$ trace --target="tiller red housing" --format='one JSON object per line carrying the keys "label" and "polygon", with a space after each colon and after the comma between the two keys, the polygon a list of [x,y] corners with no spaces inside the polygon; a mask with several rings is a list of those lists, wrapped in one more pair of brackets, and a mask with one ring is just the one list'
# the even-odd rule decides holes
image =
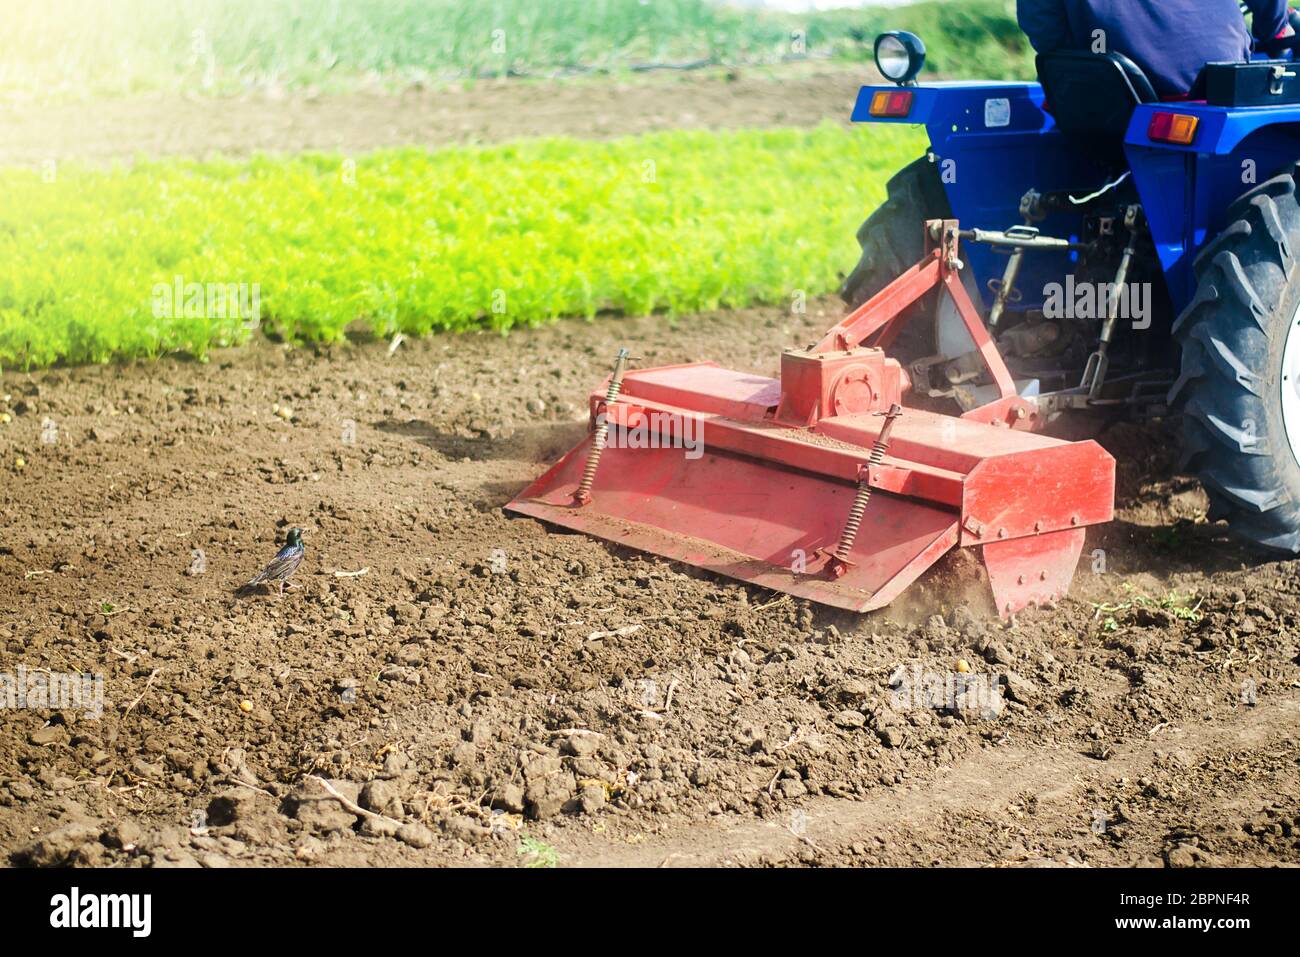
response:
{"label": "tiller red housing", "polygon": [[[1093,441],[1067,442],[1035,433],[1044,421],[1032,398],[1022,398],[959,278],[955,221],[925,224],[934,247],[924,260],[843,320],[815,346],[783,353],[779,380],[725,369],[708,362],[624,372],[622,366],[591,398],[593,433],[506,506],[509,510],[719,574],[847,610],[867,611],[883,607],[955,547],[976,547],[985,566],[999,614],[1006,618],[1029,605],[1057,599],[1068,590],[1089,527],[1113,516],[1114,459]],[[936,285],[953,297],[1000,398],[957,417],[901,406],[910,386],[906,371],[886,354],[909,307]]]}

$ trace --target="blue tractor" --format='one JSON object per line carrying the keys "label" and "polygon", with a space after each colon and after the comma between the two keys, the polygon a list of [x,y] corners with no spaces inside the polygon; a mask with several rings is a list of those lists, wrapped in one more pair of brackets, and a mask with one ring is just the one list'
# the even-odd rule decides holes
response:
{"label": "blue tractor", "polygon": [[[1118,53],[1058,52],[1037,57],[1038,82],[916,82],[925,48],[915,35],[892,31],[876,39],[876,65],[891,84],[862,88],[853,115],[854,122],[922,124],[930,136],[927,154],[892,177],[886,201],[859,230],[862,258],[841,291],[850,306],[861,306],[924,255],[937,220],[960,224],[962,280],[1008,366],[1018,391],[1058,423],[1176,417],[1182,420],[1185,466],[1207,489],[1213,518],[1225,518],[1238,536],[1268,548],[1300,553],[1300,87],[1300,67],[1289,50],[1258,54],[1250,62],[1208,64],[1191,99],[1161,103],[1140,68]],[[969,410],[988,400],[992,387],[970,334],[949,297],[936,292],[921,301],[893,351],[910,376],[915,396]]]}

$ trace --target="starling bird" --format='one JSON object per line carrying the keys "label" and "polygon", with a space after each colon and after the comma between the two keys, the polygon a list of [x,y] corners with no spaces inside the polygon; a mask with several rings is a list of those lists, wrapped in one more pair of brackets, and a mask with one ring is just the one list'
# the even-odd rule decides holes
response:
{"label": "starling bird", "polygon": [[301,564],[304,554],[304,548],[302,542],[302,529],[294,527],[286,535],[285,545],[265,568],[244,585],[244,590],[266,583],[276,583],[282,595],[285,586],[297,587],[288,580]]}

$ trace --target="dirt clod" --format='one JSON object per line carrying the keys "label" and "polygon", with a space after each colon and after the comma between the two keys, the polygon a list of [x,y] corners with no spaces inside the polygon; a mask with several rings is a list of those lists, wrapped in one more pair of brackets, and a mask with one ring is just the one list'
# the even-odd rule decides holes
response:
{"label": "dirt clod", "polygon": [[414,848],[421,849],[431,846],[435,839],[433,832],[426,826],[417,822],[409,822],[400,826],[396,832],[396,837],[401,841]]}
{"label": "dirt clod", "polygon": [[[98,842],[99,828],[89,823],[75,822],[63,826],[43,836],[18,852],[17,857],[20,862],[36,867],[50,867],[79,862],[73,859],[78,853]],[[83,859],[80,863],[94,863],[89,859]]]}

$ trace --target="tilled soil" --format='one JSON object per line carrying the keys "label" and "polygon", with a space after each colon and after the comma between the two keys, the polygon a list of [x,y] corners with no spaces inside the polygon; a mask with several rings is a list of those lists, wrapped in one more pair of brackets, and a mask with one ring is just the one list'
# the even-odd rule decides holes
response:
{"label": "tilled soil", "polygon": [[379,91],[328,95],[299,92],[216,99],[151,96],[102,101],[42,104],[0,103],[0,165],[39,165],[70,160],[97,163],[131,160],[138,156],[280,153],[306,149],[355,152],[391,146],[487,143],[536,136],[571,136],[602,139],[668,129],[711,129],[776,126],[814,126],[826,120],[848,123],[859,86],[877,79],[873,66],[823,63],[794,66],[657,74],[620,79],[506,80],[405,91],[397,96]]}
{"label": "tilled soil", "polygon": [[[1300,581],[1294,565],[1239,548],[1206,519],[1203,495],[1173,472],[1173,439],[1156,429],[1113,428],[1102,439],[1121,458],[1119,519],[1092,532],[1070,598],[1005,625],[979,612],[977,571],[958,561],[885,614],[851,616],[505,516],[502,504],[585,431],[585,399],[624,343],[648,366],[705,358],[773,375],[781,347],[805,343],[839,316],[835,302],[815,301],[805,316],[766,308],[685,318],[598,319],[500,335],[443,336],[400,345],[354,344],[316,352],[263,344],[197,364],[178,360],[5,376],[0,443],[0,671],[102,674],[103,717],[72,708],[7,710],[0,728],[0,843],[11,863],[134,866],[344,864],[780,864],[1187,865],[1300,863]],[[304,528],[307,551],[295,591],[235,594],[292,525]],[[957,695],[900,694],[899,669],[937,679]],[[997,696],[974,696],[979,677]]]}
{"label": "tilled soil", "polygon": [[[261,344],[199,364],[178,360],[3,376],[0,391],[0,683],[81,672],[103,676],[102,718],[76,707],[5,709],[0,727],[0,843],[10,864],[194,865],[387,864],[1268,864],[1300,862],[1299,583],[1292,564],[1239,548],[1205,518],[1205,496],[1174,472],[1176,442],[1160,429],[1111,428],[1102,439],[1119,459],[1119,519],[1091,534],[1070,598],[1004,625],[985,615],[978,569],[955,561],[882,615],[836,613],[504,515],[500,506],[585,432],[585,399],[624,343],[647,365],[711,358],[735,367],[775,375],[780,348],[810,341],[840,315],[837,302],[819,300],[802,316],[768,308],[684,318],[599,319],[512,333],[445,336],[400,345],[356,344],[318,352]],[[481,84],[468,92],[236,101],[143,101],[6,109],[0,163],[77,159],[497,140],[542,133],[602,136],[681,126],[791,125],[845,116],[862,72],[829,68],[779,75],[657,77],[630,84]],[[293,591],[236,594],[293,525],[306,529],[307,555]]]}

